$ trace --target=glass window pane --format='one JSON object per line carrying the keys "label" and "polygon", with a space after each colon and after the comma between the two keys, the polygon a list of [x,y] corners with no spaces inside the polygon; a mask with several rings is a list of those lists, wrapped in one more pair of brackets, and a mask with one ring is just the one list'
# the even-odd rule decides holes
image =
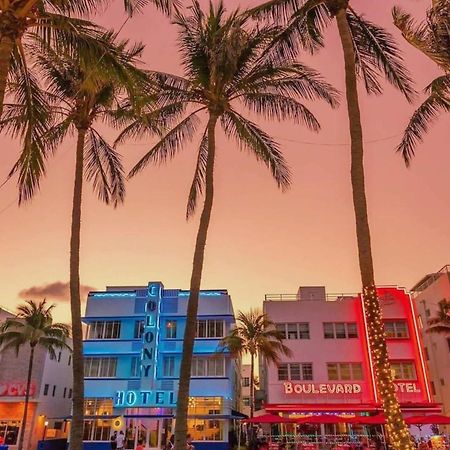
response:
{"label": "glass window pane", "polygon": [[338,367],[339,366],[335,363],[328,363],[327,366],[328,376],[328,380],[334,381],[335,380],[339,380]]}
{"label": "glass window pane", "polygon": [[396,337],[399,338],[406,338],[409,336],[408,331],[407,323],[404,321],[400,321],[402,322],[397,322],[395,323],[396,331]]}
{"label": "glass window pane", "polygon": [[207,320],[208,328],[208,332],[207,337],[211,338],[214,337],[215,337],[215,321],[213,320],[209,320],[208,322]]}
{"label": "glass window pane", "polygon": [[363,380],[362,365],[361,363],[355,363],[353,364],[352,365],[352,379],[355,380]]}
{"label": "glass window pane", "polygon": [[403,366],[403,379],[408,380],[414,380],[416,379],[416,375],[415,368],[413,363],[408,362],[402,364]]}
{"label": "glass window pane", "polygon": [[288,365],[286,364],[280,364],[278,367],[278,378],[280,381],[284,380],[288,380]]}
{"label": "glass window pane", "polygon": [[106,322],[104,338],[107,339],[109,339],[113,337],[113,332],[114,322]]}
{"label": "glass window pane", "polygon": [[298,339],[297,323],[288,323],[287,326],[287,333],[288,339]]}
{"label": "glass window pane", "polygon": [[351,380],[351,377],[350,364],[346,363],[340,363],[339,366],[340,376],[340,380]]}
{"label": "glass window pane", "polygon": [[99,358],[91,358],[90,373],[89,377],[98,377],[99,375],[99,366],[100,366],[99,362]]}
{"label": "glass window pane", "polygon": [[324,332],[324,338],[327,339],[333,339],[334,337],[334,328],[333,323],[325,323],[323,324]]}
{"label": "glass window pane", "polygon": [[139,339],[142,337],[144,326],[144,322],[140,320],[139,321],[135,321],[134,336],[135,339]]}
{"label": "glass window pane", "polygon": [[299,328],[299,338],[302,339],[309,339],[310,337],[309,327],[309,323],[300,323],[298,324]]}
{"label": "glass window pane", "polygon": [[313,368],[312,363],[305,363],[303,364],[302,365],[302,379],[305,380],[313,380]]}
{"label": "glass window pane", "polygon": [[394,322],[386,322],[384,323],[385,333],[387,338],[395,338],[395,327]]}
{"label": "glass window pane", "polygon": [[279,332],[282,339],[286,339],[286,324],[282,323],[283,324],[276,324],[276,330]]}
{"label": "glass window pane", "polygon": [[391,368],[392,376],[394,380],[402,379],[402,370],[401,363],[391,363]]}
{"label": "glass window pane", "polygon": [[347,332],[348,338],[357,338],[358,336],[356,323],[347,323]]}
{"label": "glass window pane", "polygon": [[345,323],[335,323],[335,327],[336,337],[338,339],[345,339],[346,337],[346,330]]}
{"label": "glass window pane", "polygon": [[198,323],[197,337],[201,338],[205,338],[207,337],[206,328],[206,320],[199,320]]}
{"label": "glass window pane", "polygon": [[301,368],[299,363],[292,363],[288,366],[290,366],[290,380],[300,380],[302,379],[301,374]]}
{"label": "glass window pane", "polygon": [[222,320],[218,320],[217,322],[216,320],[216,332],[215,337],[221,338],[224,337],[224,323]]}

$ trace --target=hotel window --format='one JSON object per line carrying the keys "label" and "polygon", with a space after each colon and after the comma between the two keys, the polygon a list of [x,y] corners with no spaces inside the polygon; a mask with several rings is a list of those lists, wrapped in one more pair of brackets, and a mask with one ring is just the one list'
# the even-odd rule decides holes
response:
{"label": "hotel window", "polygon": [[67,389],[68,388],[64,387],[63,394],[63,398],[66,398]]}
{"label": "hotel window", "polygon": [[4,439],[4,445],[13,446],[17,444],[19,433],[21,422],[20,420],[0,420],[0,434]]}
{"label": "hotel window", "polygon": [[362,363],[327,363],[328,380],[333,381],[361,380],[363,380]]}
{"label": "hotel window", "polygon": [[68,398],[71,399],[72,397],[72,390],[73,389],[69,388]]}
{"label": "hotel window", "polygon": [[197,325],[196,338],[220,338],[224,337],[224,320],[217,320],[209,319],[207,320],[198,320]]}
{"label": "hotel window", "polygon": [[432,381],[430,382],[431,386],[431,389],[432,395],[436,395],[436,391],[434,382]]}
{"label": "hotel window", "polygon": [[139,357],[132,357],[131,359],[130,376],[133,377],[140,377],[141,373],[141,358]]}
{"label": "hotel window", "polygon": [[144,329],[144,321],[142,320],[137,320],[136,322],[135,320],[134,335],[134,339],[139,339],[142,337]]}
{"label": "hotel window", "polygon": [[280,323],[276,325],[276,329],[280,334],[282,339],[294,340],[303,339],[309,339],[310,337],[309,323]]}
{"label": "hotel window", "polygon": [[192,361],[191,372],[191,377],[225,377],[225,361],[224,357],[193,357]]}
{"label": "hotel window", "polygon": [[120,337],[120,333],[121,323],[118,321],[95,321],[88,325],[87,339],[117,339]]}
{"label": "hotel window", "polygon": [[[83,436],[83,440],[90,441],[109,441],[111,434],[111,430],[112,420],[105,420],[85,420]],[[113,402],[111,398],[86,398],[84,402],[84,412],[86,416],[102,416],[111,415],[113,412]]]}
{"label": "hotel window", "polygon": [[163,376],[166,377],[174,377],[175,375],[175,357],[173,356],[165,356],[163,359]]}
{"label": "hotel window", "polygon": [[304,381],[313,379],[313,372],[312,363],[287,363],[278,365],[278,377],[279,381],[290,380],[294,381],[298,381],[302,380]]}
{"label": "hotel window", "polygon": [[52,394],[53,398],[55,396],[56,390],[56,385],[53,385]]}
{"label": "hotel window", "polygon": [[199,419],[188,419],[187,424],[188,428],[187,431],[191,436],[192,440],[197,441],[222,441],[224,438],[224,428],[225,420],[219,420]]}
{"label": "hotel window", "polygon": [[391,369],[394,380],[416,380],[417,378],[416,373],[415,366],[413,362],[409,362],[391,362]]}
{"label": "hotel window", "polygon": [[85,377],[107,378],[116,377],[117,358],[111,357],[86,357],[85,360],[85,364],[84,369]]}
{"label": "hotel window", "polygon": [[409,337],[408,327],[406,321],[384,321],[384,325],[386,337],[390,339],[400,339]]}
{"label": "hotel window", "polygon": [[345,339],[356,338],[358,337],[357,326],[355,322],[346,323],[342,322],[329,322],[323,323],[324,337],[326,339]]}
{"label": "hotel window", "polygon": [[242,380],[242,386],[245,387],[249,387],[250,385],[250,378],[248,377],[244,377]]}
{"label": "hotel window", "polygon": [[68,366],[72,365],[71,364],[72,357],[73,356],[69,355],[68,360]]}
{"label": "hotel window", "polygon": [[177,322],[174,320],[168,320],[166,323],[166,338],[171,339],[175,339],[177,336]]}
{"label": "hotel window", "polygon": [[429,355],[428,348],[426,347],[424,347],[424,350],[425,358],[428,362],[430,358],[429,359]]}
{"label": "hotel window", "polygon": [[243,397],[242,402],[243,406],[250,406],[250,398],[248,397]]}
{"label": "hotel window", "polygon": [[46,396],[48,395],[49,385],[50,384],[45,384],[44,386],[43,395]]}

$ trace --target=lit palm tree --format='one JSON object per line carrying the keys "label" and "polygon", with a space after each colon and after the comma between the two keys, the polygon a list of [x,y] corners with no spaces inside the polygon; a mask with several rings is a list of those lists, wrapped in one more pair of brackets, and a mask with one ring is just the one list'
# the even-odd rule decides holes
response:
{"label": "lit palm tree", "polygon": [[436,316],[428,320],[428,328],[425,330],[429,333],[444,334],[450,334],[450,318],[449,314],[450,310],[450,302],[444,300],[439,303],[439,310]]}
{"label": "lit palm tree", "polygon": [[[17,75],[15,68],[30,66],[33,59],[32,47],[43,40],[57,52],[63,52],[69,50],[75,46],[89,52],[89,46],[95,46],[95,42],[98,35],[92,23],[70,15],[83,16],[100,11],[106,7],[112,0],[24,0],[20,1],[6,0],[0,0],[0,117],[2,113],[8,78],[13,82]],[[170,14],[173,8],[178,6],[178,0],[124,0],[124,8],[129,15],[141,11],[144,6],[151,3],[166,14]]]}
{"label": "lit palm tree", "polygon": [[323,32],[325,28],[335,22],[337,26],[343,52],[345,75],[345,86],[351,143],[351,181],[356,224],[356,230],[365,315],[367,321],[371,355],[374,363],[377,385],[387,419],[387,426],[393,447],[397,450],[410,450],[414,448],[406,425],[402,417],[391,373],[385,337],[383,331],[382,314],[376,291],[365,189],[363,156],[364,152],[363,134],[357,88],[358,78],[362,80],[368,94],[382,94],[382,76],[410,100],[414,93],[409,75],[403,64],[400,52],[390,33],[358,14],[350,5],[348,0],[271,0],[251,10],[252,16],[268,18],[286,22],[283,30],[272,45],[272,53],[275,59],[285,55],[295,56],[301,47],[313,53],[324,45]]}
{"label": "lit palm tree", "polygon": [[77,137],[75,176],[73,198],[70,249],[70,295],[73,341],[73,408],[70,443],[72,449],[81,449],[83,428],[84,402],[84,379],[79,268],[82,193],[84,180],[91,182],[99,199],[105,203],[116,205],[123,201],[125,192],[123,168],[120,155],[108,143],[97,128],[99,124],[107,124],[117,128],[127,122],[127,118],[131,115],[134,98],[147,83],[147,75],[134,66],[143,49],[140,44],[129,48],[128,41],[117,42],[113,33],[102,35],[103,48],[97,57],[86,59],[86,55],[75,52],[60,56],[50,48],[36,57],[36,69],[45,84],[46,92],[37,88],[33,95],[41,97],[46,107],[32,113],[31,117],[38,113],[45,117],[46,127],[33,127],[34,133],[31,145],[27,141],[23,116],[29,114],[27,104],[19,103],[5,106],[5,119],[1,125],[12,135],[24,135],[24,148],[10,175],[19,173],[19,202],[29,200],[39,189],[41,179],[45,174],[48,159],[67,136]]}
{"label": "lit palm tree", "polygon": [[59,323],[53,323],[52,312],[55,305],[48,306],[45,300],[38,303],[30,300],[17,308],[18,312],[14,318],[8,318],[0,327],[0,351],[2,352],[13,348],[18,356],[21,348],[29,346],[30,352],[28,365],[27,380],[22,425],[20,432],[18,446],[18,450],[22,450],[24,446],[24,439],[27,420],[32,375],[35,352],[37,348],[41,347],[47,350],[52,357],[55,357],[55,349],[70,348],[66,342],[69,335],[70,329],[67,325]]}
{"label": "lit palm tree", "polygon": [[262,311],[252,309],[247,313],[239,312],[237,316],[237,324],[224,339],[220,342],[221,351],[227,350],[235,358],[240,358],[245,355],[250,355],[250,417],[253,417],[254,409],[254,395],[255,379],[254,370],[255,358],[259,357],[270,363],[278,364],[282,355],[290,357],[292,354],[291,350],[283,343],[283,337],[282,333],[276,330],[275,325]]}
{"label": "lit palm tree", "polygon": [[[175,22],[179,29],[179,43],[184,71],[184,77],[153,72],[149,75],[160,85],[156,109],[149,112],[147,117],[158,117],[159,123],[168,130],[163,137],[132,169],[130,176],[134,176],[149,164],[163,162],[172,159],[193,138],[200,126],[200,113],[205,114],[207,123],[203,129],[201,141],[197,155],[197,164],[188,200],[187,218],[195,211],[198,198],[204,192],[205,198],[196,240],[192,270],[181,366],[176,416],[175,447],[179,450],[186,449],[187,417],[192,354],[195,336],[199,293],[203,268],[205,248],[213,204],[214,186],[214,170],[216,146],[216,129],[219,122],[227,137],[234,139],[241,149],[246,149],[267,166],[279,187],[285,189],[289,186],[290,174],[279,145],[255,123],[246,118],[240,110],[244,107],[270,120],[282,120],[291,119],[313,130],[319,130],[319,124],[314,115],[299,100],[325,100],[334,107],[336,103],[336,92],[330,85],[324,82],[316,72],[288,57],[282,58],[276,63],[266,57],[267,46],[278,30],[273,26],[257,27],[237,11],[226,16],[222,2],[216,7],[210,4],[208,13],[203,12],[198,2],[194,1],[188,17],[177,12]],[[137,121],[124,131],[117,142],[126,137],[139,135],[147,130],[147,124]]]}
{"label": "lit palm tree", "polygon": [[441,112],[450,113],[450,2],[446,0],[435,0],[427,13],[427,21],[417,24],[411,16],[396,6],[393,10],[394,24],[399,28],[407,42],[419,50],[441,68],[444,74],[433,80],[425,89],[427,97],[413,114],[408,124],[401,142],[397,149],[402,155],[406,164],[409,165],[415,153],[415,149],[419,142],[423,142],[423,136],[428,130],[430,125]]}

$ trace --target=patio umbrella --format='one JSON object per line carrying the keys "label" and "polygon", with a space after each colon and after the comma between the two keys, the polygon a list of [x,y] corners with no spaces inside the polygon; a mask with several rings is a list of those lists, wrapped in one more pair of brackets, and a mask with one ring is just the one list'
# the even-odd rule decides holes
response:
{"label": "patio umbrella", "polygon": [[354,417],[349,420],[349,423],[367,425],[376,425],[385,424],[386,420],[384,415],[382,414],[377,414],[379,415],[369,416],[360,416]]}
{"label": "patio umbrella", "polygon": [[259,424],[257,423],[266,424],[290,423],[294,423],[297,421],[294,419],[292,419],[272,414],[266,414],[264,415],[263,415],[247,419],[244,419],[243,422],[248,423]]}
{"label": "patio umbrella", "polygon": [[450,417],[444,416],[445,415],[434,414],[434,415],[412,416],[405,419],[406,423],[409,424],[413,425],[434,424],[450,424]]}
{"label": "patio umbrella", "polygon": [[349,423],[352,418],[349,418],[332,415],[316,415],[312,416],[295,419],[298,424],[330,424]]}

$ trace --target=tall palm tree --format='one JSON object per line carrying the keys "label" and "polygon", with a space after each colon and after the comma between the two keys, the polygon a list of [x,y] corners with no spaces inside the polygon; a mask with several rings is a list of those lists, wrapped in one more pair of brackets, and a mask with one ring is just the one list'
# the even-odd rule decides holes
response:
{"label": "tall palm tree", "polygon": [[382,94],[381,76],[383,77],[410,100],[414,93],[409,75],[403,64],[400,52],[390,33],[358,14],[351,6],[349,0],[271,0],[251,10],[251,15],[285,21],[284,31],[275,39],[271,50],[275,58],[285,55],[296,55],[300,47],[313,53],[324,45],[323,30],[335,21],[337,26],[344,57],[345,86],[351,143],[351,181],[356,224],[356,230],[364,309],[367,321],[371,356],[374,362],[377,387],[387,419],[387,426],[393,447],[397,450],[409,450],[413,448],[408,430],[402,417],[391,373],[382,322],[382,314],[376,292],[365,187],[363,158],[364,154],[363,133],[358,95],[358,78],[362,79],[366,91],[370,94]]}
{"label": "tall palm tree", "polygon": [[[125,199],[124,172],[120,156],[96,128],[105,123],[116,128],[127,122],[135,97],[147,83],[147,74],[134,66],[144,47],[139,44],[130,47],[128,41],[117,42],[114,33],[107,33],[102,38],[104,46],[101,55],[93,59],[87,59],[84,53],[75,52],[61,56],[49,48],[36,58],[36,70],[44,81],[46,93],[38,89],[34,94],[42,97],[46,106],[42,111],[33,111],[32,118],[36,112],[47,117],[45,127],[34,127],[33,143],[29,146],[26,136],[23,150],[10,175],[19,173],[19,202],[29,200],[39,189],[41,179],[45,172],[48,159],[66,137],[75,135],[77,140],[75,151],[76,157],[72,212],[70,251],[70,295],[73,341],[73,407],[70,444],[72,449],[81,450],[82,442],[84,406],[84,379],[79,268],[82,193],[84,180],[91,182],[99,200],[115,206]],[[28,114],[27,106],[20,102],[6,106],[3,127],[12,134],[24,134],[25,128],[23,116]]]}
{"label": "tall palm tree", "polygon": [[56,305],[48,306],[45,300],[37,303],[31,300],[17,308],[18,312],[14,318],[8,318],[0,327],[0,351],[2,352],[10,349],[14,349],[18,357],[20,349],[26,346],[30,348],[30,352],[28,365],[27,380],[22,425],[19,437],[18,450],[22,450],[24,446],[24,439],[27,420],[32,375],[35,352],[38,347],[46,349],[51,356],[55,357],[55,349],[70,348],[66,341],[69,336],[70,330],[67,325],[60,323],[53,323],[52,311]]}
{"label": "tall palm tree", "polygon": [[445,300],[444,300],[439,303],[439,310],[435,317],[428,320],[428,326],[426,330],[428,333],[445,334],[450,334],[450,315],[449,317],[450,309],[450,302]]}
{"label": "tall palm tree", "polygon": [[[175,23],[179,29],[179,44],[185,76],[153,72],[149,75],[160,85],[156,109],[148,112],[148,118],[158,117],[158,122],[168,130],[160,141],[141,159],[131,171],[130,176],[134,176],[150,163],[164,162],[173,158],[194,136],[200,125],[200,113],[204,114],[206,120],[197,157],[197,164],[188,200],[187,217],[191,216],[195,210],[199,196],[204,192],[205,198],[196,239],[193,261],[181,366],[176,416],[175,445],[178,450],[186,449],[187,416],[192,353],[196,330],[197,310],[207,236],[213,204],[214,190],[214,170],[216,147],[216,130],[219,122],[227,137],[234,139],[240,148],[248,150],[268,167],[279,187],[285,189],[289,186],[290,174],[279,146],[274,139],[237,109],[242,107],[271,120],[291,119],[314,130],[319,130],[319,122],[299,99],[322,99],[334,106],[336,102],[336,91],[319,77],[318,73],[288,57],[282,58],[275,63],[265,56],[267,47],[277,30],[274,26],[257,27],[236,10],[227,16],[222,2],[215,7],[210,4],[208,13],[202,10],[198,1],[194,1],[188,17],[178,12],[175,16]],[[138,135],[147,129],[147,124],[137,120],[120,135],[118,142],[126,137]]]}
{"label": "tall palm tree", "polygon": [[255,358],[259,357],[270,363],[278,364],[282,355],[291,356],[292,352],[283,342],[283,334],[275,329],[275,324],[268,318],[266,314],[259,310],[252,309],[247,313],[240,311],[237,316],[237,324],[224,339],[220,343],[221,350],[228,350],[233,357],[240,358],[245,355],[250,355],[250,417],[253,417],[254,411],[254,397],[255,377],[254,372]]}
{"label": "tall palm tree", "polygon": [[428,10],[426,21],[419,24],[409,15],[396,6],[393,11],[394,24],[398,27],[406,41],[423,53],[442,69],[443,74],[432,81],[425,89],[427,97],[415,111],[408,124],[401,142],[397,149],[402,155],[406,164],[409,165],[415,153],[415,149],[419,142],[423,141],[423,136],[428,130],[430,125],[441,112],[450,113],[450,2],[446,0],[433,0],[432,7]]}
{"label": "tall palm tree", "polygon": [[[7,90],[8,76],[12,82],[16,76],[13,60],[19,58],[24,68],[34,59],[29,44],[34,44],[42,39],[56,51],[63,52],[73,47],[82,45],[85,51],[89,51],[89,46],[95,45],[95,40],[98,35],[93,28],[93,24],[79,18],[102,10],[113,1],[109,0],[28,0],[17,1],[9,0],[0,0],[0,117],[3,111],[4,98]],[[124,0],[124,8],[130,16],[136,12],[140,12],[145,5],[151,3],[166,14],[170,14],[173,8],[178,6],[178,0]],[[74,14],[80,17],[70,17]]]}

